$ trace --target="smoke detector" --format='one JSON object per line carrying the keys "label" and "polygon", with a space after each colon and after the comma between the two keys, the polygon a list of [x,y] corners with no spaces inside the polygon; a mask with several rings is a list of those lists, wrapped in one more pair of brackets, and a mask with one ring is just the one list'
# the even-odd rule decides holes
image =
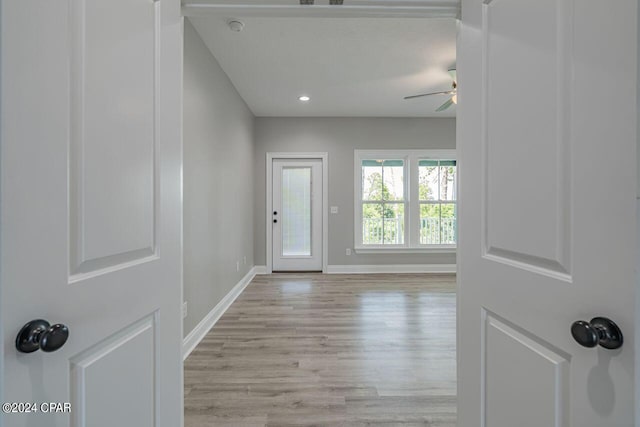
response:
{"label": "smoke detector", "polygon": [[230,20],[229,22],[228,20],[228,25],[231,30],[235,32],[240,32],[242,31],[244,27],[244,23],[242,21],[236,20]]}

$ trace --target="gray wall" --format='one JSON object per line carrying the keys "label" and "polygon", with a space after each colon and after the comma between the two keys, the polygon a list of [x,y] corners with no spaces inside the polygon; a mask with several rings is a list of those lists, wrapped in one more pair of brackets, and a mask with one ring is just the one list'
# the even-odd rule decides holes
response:
{"label": "gray wall", "polygon": [[[637,147],[637,167],[636,171],[637,189],[637,199],[636,203],[637,209],[636,213],[637,217],[637,226],[636,231],[637,235],[636,256],[636,265],[637,277],[635,293],[636,297],[636,309],[635,313],[636,319],[635,339],[636,344],[635,349],[635,390],[636,396],[640,396],[640,42],[637,43],[637,86],[636,91],[637,113]],[[640,401],[636,398],[635,413],[635,425],[640,427]],[[637,14],[637,18],[639,35],[638,39],[640,40],[640,7],[638,7]]]}
{"label": "gray wall", "polygon": [[[189,21],[185,19],[184,81],[184,298],[188,303],[188,315],[184,322],[185,337],[248,271],[254,265],[253,258],[253,135],[254,117]],[[236,261],[240,261],[240,271],[236,272]]]}
{"label": "gray wall", "polygon": [[339,214],[329,214],[329,265],[406,264],[455,264],[455,254],[374,254],[345,256],[345,249],[354,247],[354,149],[392,149],[455,148],[455,119],[410,118],[256,118],[255,129],[255,215],[255,249],[254,256],[256,265],[266,265],[266,250],[265,213],[266,205],[265,190],[266,152],[329,152],[329,206],[339,206]]}

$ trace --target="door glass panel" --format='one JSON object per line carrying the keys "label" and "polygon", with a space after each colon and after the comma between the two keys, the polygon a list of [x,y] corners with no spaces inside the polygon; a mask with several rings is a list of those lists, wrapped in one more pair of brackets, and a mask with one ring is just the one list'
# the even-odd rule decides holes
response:
{"label": "door glass panel", "polygon": [[311,167],[282,168],[282,187],[281,191],[282,199],[281,226],[282,246],[282,256],[311,256]]}

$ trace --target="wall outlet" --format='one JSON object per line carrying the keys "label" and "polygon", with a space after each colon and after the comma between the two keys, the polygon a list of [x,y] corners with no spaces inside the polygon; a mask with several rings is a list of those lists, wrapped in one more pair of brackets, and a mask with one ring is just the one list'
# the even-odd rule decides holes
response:
{"label": "wall outlet", "polygon": [[247,259],[245,255],[243,258],[243,264],[246,265],[247,263]]}
{"label": "wall outlet", "polygon": [[185,301],[182,306],[182,314],[183,318],[186,318],[188,314],[188,303],[189,302]]}
{"label": "wall outlet", "polygon": [[339,206],[331,206],[330,209],[331,214],[337,214],[339,210],[338,207]]}
{"label": "wall outlet", "polygon": [[346,255],[349,256],[351,255],[351,250],[350,248],[346,248]]}
{"label": "wall outlet", "polygon": [[237,261],[236,264],[236,271],[239,272],[240,270],[240,261]]}

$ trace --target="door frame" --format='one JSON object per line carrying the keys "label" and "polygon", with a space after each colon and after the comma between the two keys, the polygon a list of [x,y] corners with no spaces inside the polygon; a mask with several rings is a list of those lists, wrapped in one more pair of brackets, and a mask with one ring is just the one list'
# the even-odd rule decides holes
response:
{"label": "door frame", "polygon": [[266,235],[266,273],[271,274],[273,270],[273,256],[272,252],[273,236],[273,230],[271,224],[271,216],[273,201],[273,161],[281,159],[320,160],[322,163],[322,171],[323,175],[322,180],[322,273],[327,273],[328,259],[328,156],[328,152],[266,152],[266,208],[265,213]]}
{"label": "door frame", "polygon": [[461,8],[459,1],[445,1],[423,0],[415,2],[411,5],[395,5],[392,0],[379,0],[374,5],[359,1],[354,4],[336,6],[325,4],[316,4],[312,7],[302,6],[281,0],[272,0],[265,4],[252,4],[230,0],[215,0],[204,3],[193,0],[187,0],[182,3],[182,14],[187,17],[210,16],[281,17],[321,17],[325,18],[362,17],[374,18],[378,17],[387,18],[460,18]]}

